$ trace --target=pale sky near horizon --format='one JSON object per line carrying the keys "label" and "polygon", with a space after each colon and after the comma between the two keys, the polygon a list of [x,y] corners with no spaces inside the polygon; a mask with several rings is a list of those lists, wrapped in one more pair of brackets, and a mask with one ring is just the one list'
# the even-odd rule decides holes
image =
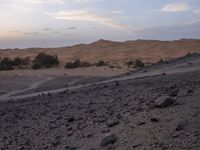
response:
{"label": "pale sky near horizon", "polygon": [[142,39],[173,40],[183,38],[200,38],[200,0],[0,0],[0,20],[1,24],[0,29],[0,48],[14,48],[37,47],[51,47],[64,46],[82,43],[89,43],[101,39],[120,41]]}

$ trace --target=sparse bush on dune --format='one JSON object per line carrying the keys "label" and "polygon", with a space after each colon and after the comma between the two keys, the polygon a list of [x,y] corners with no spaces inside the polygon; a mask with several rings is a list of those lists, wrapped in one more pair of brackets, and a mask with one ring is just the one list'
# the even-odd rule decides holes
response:
{"label": "sparse bush on dune", "polygon": [[138,68],[142,68],[146,65],[140,60],[138,59],[134,61],[129,61],[125,63],[129,66],[128,67]]}
{"label": "sparse bush on dune", "polygon": [[79,66],[84,67],[91,67],[93,65],[88,62],[81,62],[81,65]]}
{"label": "sparse bush on dune", "polygon": [[96,66],[99,67],[103,66],[107,66],[109,65],[105,62],[101,60],[100,61],[99,60],[97,64],[96,62]]}
{"label": "sparse bush on dune", "polygon": [[162,59],[162,58],[156,63],[161,64],[165,61]]}
{"label": "sparse bush on dune", "polygon": [[13,62],[13,66],[16,68],[27,68],[30,64],[31,61],[29,57],[23,58],[18,57],[14,59]]}
{"label": "sparse bush on dune", "polygon": [[78,59],[77,59],[73,62],[68,62],[65,64],[65,68],[68,69],[72,69],[82,67],[89,67],[93,65],[88,62],[82,62]]}
{"label": "sparse bush on dune", "polygon": [[27,68],[30,64],[31,61],[29,57],[23,58],[18,57],[13,60],[9,59],[11,58],[5,57],[1,59],[0,60],[0,70],[11,70],[15,68]]}
{"label": "sparse bush on dune", "polygon": [[144,64],[141,60],[137,59],[134,64],[135,69],[136,68],[140,67],[138,68],[143,68],[144,66]]}
{"label": "sparse bush on dune", "polygon": [[32,62],[32,69],[48,68],[49,68],[51,67],[59,64],[59,61],[57,55],[54,56],[48,55],[43,52],[39,53],[41,54],[38,54]]}
{"label": "sparse bush on dune", "polygon": [[12,70],[13,68],[13,62],[10,58],[6,57],[5,57],[1,59],[0,62],[0,70]]}
{"label": "sparse bush on dune", "polygon": [[79,59],[77,59],[73,62],[68,62],[65,64],[65,68],[70,69],[81,67],[80,66],[81,63]]}
{"label": "sparse bush on dune", "polygon": [[134,61],[129,61],[125,63],[129,66],[133,66],[134,65]]}

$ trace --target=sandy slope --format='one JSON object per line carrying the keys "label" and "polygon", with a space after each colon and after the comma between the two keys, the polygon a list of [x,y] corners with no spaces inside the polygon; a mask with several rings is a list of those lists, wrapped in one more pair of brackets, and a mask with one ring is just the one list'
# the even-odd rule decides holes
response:
{"label": "sandy slope", "polygon": [[43,51],[49,54],[58,55],[62,65],[67,61],[72,60],[76,58],[79,58],[84,61],[95,62],[102,60],[111,62],[115,63],[119,63],[124,62],[130,59],[140,58],[147,62],[153,62],[157,61],[161,58],[171,58],[183,56],[189,52],[193,53],[194,52],[200,52],[200,40],[187,40],[181,39],[183,40],[171,41],[164,41],[142,40],[131,41],[119,42],[115,42],[103,40],[100,40],[90,44],[82,44],[69,47],[53,48],[34,48],[18,50],[19,49],[9,50],[0,50],[0,57],[4,57],[6,56],[11,57],[15,57],[19,56],[24,57],[28,56],[34,58],[39,52]]}

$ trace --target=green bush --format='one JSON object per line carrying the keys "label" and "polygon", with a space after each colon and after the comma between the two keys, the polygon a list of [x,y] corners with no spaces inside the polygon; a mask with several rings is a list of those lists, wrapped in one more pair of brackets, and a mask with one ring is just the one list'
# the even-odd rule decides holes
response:
{"label": "green bush", "polygon": [[103,66],[107,66],[109,65],[105,62],[100,60],[100,62],[99,60],[97,64],[96,62],[96,66],[99,67]]}
{"label": "green bush", "polygon": [[134,67],[137,68],[139,67],[140,68],[144,67],[144,64],[141,60],[137,59],[134,64]]}
{"label": "green bush", "polygon": [[162,59],[161,59],[156,63],[161,64],[165,61]]}
{"label": "green bush", "polygon": [[65,64],[65,68],[68,69],[72,69],[82,67],[89,67],[93,65],[87,62],[82,62],[78,59],[77,59],[73,62],[68,62]]}
{"label": "green bush", "polygon": [[145,65],[141,60],[137,59],[138,60],[132,61],[133,60],[126,62],[126,65],[128,65],[128,67],[139,68],[141,68],[145,66]]}
{"label": "green bush", "polygon": [[50,68],[51,67],[59,64],[58,58],[56,54],[55,56],[48,55],[43,52],[42,52],[36,56],[32,63],[32,69],[46,68]]}
{"label": "green bush", "polygon": [[80,67],[81,62],[79,61],[81,60],[77,59],[73,62],[68,62],[65,64],[65,68],[70,69],[72,69]]}
{"label": "green bush", "polygon": [[4,58],[0,60],[0,70],[12,70],[13,68],[13,61],[9,58],[8,57],[4,57]]}
{"label": "green bush", "polygon": [[133,66],[134,65],[134,61],[129,61],[125,63],[129,66]]}

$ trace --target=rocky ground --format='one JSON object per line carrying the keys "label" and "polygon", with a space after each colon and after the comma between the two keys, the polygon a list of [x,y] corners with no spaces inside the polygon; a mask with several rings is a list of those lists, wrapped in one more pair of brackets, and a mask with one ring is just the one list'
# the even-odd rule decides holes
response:
{"label": "rocky ground", "polygon": [[58,89],[65,88],[72,86],[75,86],[81,84],[86,84],[95,83],[109,78],[107,77],[98,77],[80,76],[57,76],[59,77],[55,77],[46,82],[43,83],[37,86],[37,88],[26,90],[22,92],[20,92],[16,94],[13,95],[15,96],[29,94],[38,92],[49,91]]}
{"label": "rocky ground", "polygon": [[161,75],[117,82],[114,82],[72,90],[56,94],[42,95],[37,97],[14,101],[0,102],[0,149],[3,150],[24,150],[41,150],[45,149],[50,150],[101,150],[110,150],[114,149],[119,150],[162,150],[166,149],[171,150],[200,150],[200,71],[192,72]]}

